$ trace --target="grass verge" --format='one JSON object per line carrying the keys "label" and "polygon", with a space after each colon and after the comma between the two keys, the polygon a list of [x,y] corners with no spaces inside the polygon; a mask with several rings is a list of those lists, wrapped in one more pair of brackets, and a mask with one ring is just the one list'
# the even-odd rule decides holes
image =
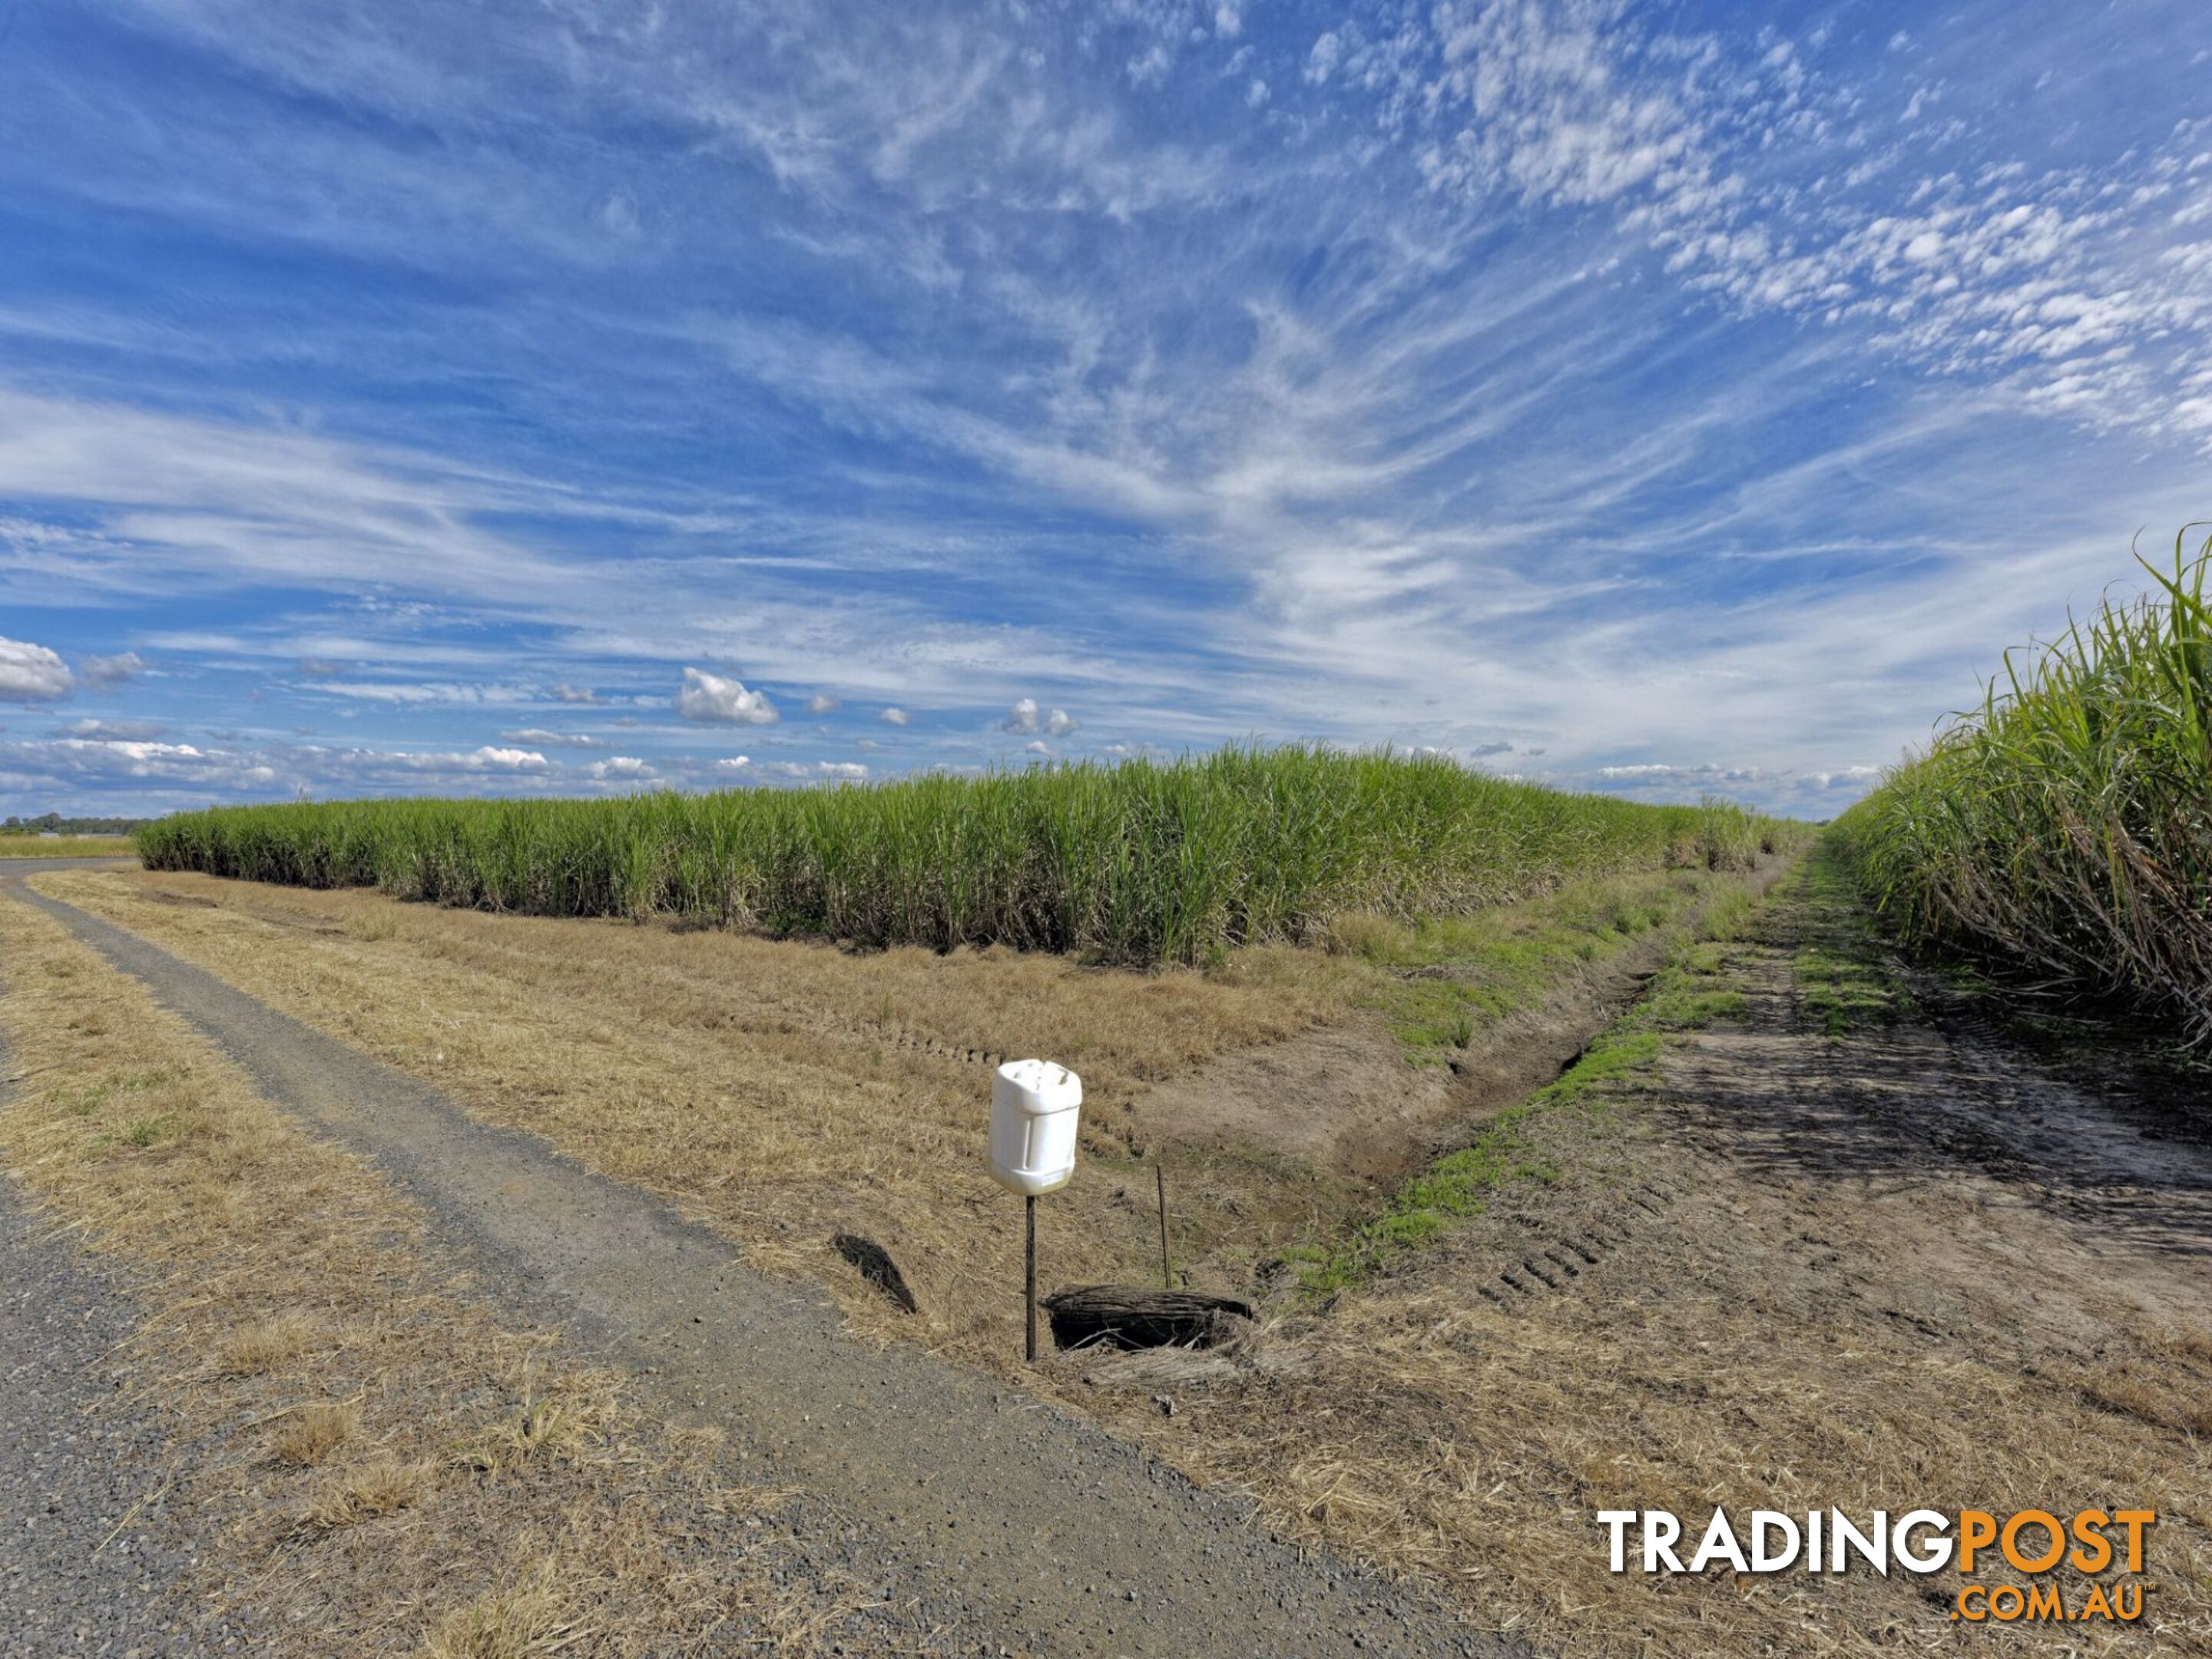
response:
{"label": "grass verge", "polygon": [[41,836],[0,834],[0,859],[21,858],[114,857],[133,855],[137,849],[131,836]]}
{"label": "grass verge", "polygon": [[1744,925],[1751,910],[1748,897],[1738,892],[1714,903],[1694,933],[1685,930],[1638,1000],[1583,1051],[1554,1083],[1492,1119],[1468,1145],[1435,1161],[1394,1194],[1383,1212],[1332,1247],[1294,1249],[1283,1258],[1296,1268],[1301,1288],[1312,1296],[1331,1296],[1432,1238],[1455,1221],[1482,1212],[1502,1190],[1519,1182],[1555,1179],[1556,1165],[1535,1147],[1528,1131],[1540,1119],[1566,1112],[1601,1115],[1611,1112],[1622,1092],[1647,1082],[1668,1040],[1685,1030],[1742,1012],[1743,994],[1721,982],[1723,939]]}
{"label": "grass verge", "polygon": [[1802,1012],[1830,1038],[1839,1038],[1863,1026],[1893,1024],[1911,1004],[1911,993],[1891,966],[1887,945],[1850,873],[1844,853],[1832,836],[1818,841],[1793,878],[1792,896],[1800,907],[1797,940],[1791,959],[1792,983]]}

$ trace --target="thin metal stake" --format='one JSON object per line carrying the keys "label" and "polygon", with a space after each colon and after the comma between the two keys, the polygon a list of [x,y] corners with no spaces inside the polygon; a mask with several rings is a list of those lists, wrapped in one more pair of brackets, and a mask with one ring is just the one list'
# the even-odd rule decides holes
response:
{"label": "thin metal stake", "polygon": [[1173,1290],[1170,1260],[1167,1215],[1164,1191],[1164,1165],[1156,1162],[1156,1182],[1158,1192],[1160,1248],[1164,1289]]}
{"label": "thin metal stake", "polygon": [[1037,1357],[1036,1315],[1036,1198],[1033,1195],[1025,1195],[1026,1257],[1025,1314],[1026,1319],[1026,1359],[1033,1364]]}

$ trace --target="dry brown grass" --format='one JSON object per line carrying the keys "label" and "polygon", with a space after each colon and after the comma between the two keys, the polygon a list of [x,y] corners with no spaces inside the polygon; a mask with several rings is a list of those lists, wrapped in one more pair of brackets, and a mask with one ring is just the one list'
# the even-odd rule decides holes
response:
{"label": "dry brown grass", "polygon": [[[1364,967],[1310,952],[1257,952],[1229,974],[1135,974],[1006,951],[850,953],[823,945],[614,922],[503,917],[402,904],[373,893],[269,889],[188,875],[39,878],[41,888],[115,920],[311,1024],[445,1089],[487,1121],[536,1130],[591,1166],[667,1194],[745,1243],[755,1262],[831,1284],[866,1325],[913,1334],[915,1323],[884,1310],[828,1247],[834,1231],[865,1232],[892,1250],[922,1302],[922,1340],[975,1356],[1018,1351],[1019,1311],[1006,1293],[1018,1264],[1019,1206],[989,1180],[982,1156],[990,1066],[1000,1057],[1042,1052],[1078,1067],[1085,1078],[1086,1149],[1094,1176],[1055,1199],[1045,1228],[1048,1261],[1077,1262],[1092,1278],[1157,1271],[1146,1146],[1127,1110],[1140,1090],[1224,1053],[1355,1017],[1343,983]],[[1330,1171],[1225,1167],[1212,1154],[1172,1165],[1179,1258],[1188,1265],[1233,1239],[1232,1273],[1345,1197]]]}
{"label": "dry brown grass", "polygon": [[320,1332],[314,1320],[292,1311],[256,1322],[222,1338],[216,1349],[216,1365],[222,1371],[239,1376],[250,1376],[267,1372],[305,1353],[314,1345]]}
{"label": "dry brown grass", "polygon": [[842,1629],[854,1603],[840,1586],[774,1577],[791,1543],[773,1498],[727,1482],[709,1440],[670,1431],[641,1411],[619,1378],[577,1367],[547,1334],[506,1327],[425,1250],[417,1215],[370,1165],[299,1130],[207,1042],[40,913],[0,900],[0,1009],[19,1085],[3,1111],[8,1166],[37,1204],[112,1264],[145,1313],[134,1348],[137,1392],[172,1430],[170,1521],[187,1529],[199,1565],[188,1592],[200,1606],[237,1609],[263,1632],[261,1651],[310,1654],[531,1652],[544,1628],[586,1615],[591,1653],[694,1652],[716,1631],[808,1653],[811,1632]]}
{"label": "dry brown grass", "polygon": [[514,1589],[481,1596],[465,1607],[455,1609],[441,1620],[422,1648],[422,1659],[529,1659],[532,1655],[556,1650],[550,1646],[570,1631],[564,1613],[569,1599],[560,1589],[558,1565],[542,1561]]}
{"label": "dry brown grass", "polygon": [[[1167,1161],[1176,1264],[1199,1285],[1242,1290],[1269,1256],[1366,1211],[1387,1156],[1356,1166],[1300,1147],[1267,1146],[1132,1109],[1149,1089],[1226,1056],[1328,1027],[1372,1057],[1385,1093],[1393,1068],[1416,1082],[1371,1005],[1399,971],[1369,959],[1406,931],[1370,917],[1344,920],[1337,953],[1275,947],[1240,952],[1215,969],[1140,974],[1001,950],[866,951],[663,925],[495,915],[402,903],[368,890],[314,891],[137,871],[42,875],[37,886],[120,923],[325,1032],[440,1086],[485,1121],[536,1131],[590,1167],[663,1193],[744,1244],[754,1263],[828,1284],[864,1329],[918,1340],[969,1363],[1008,1369],[1019,1351],[1019,1206],[990,1181],[983,1158],[990,1066],[1003,1057],[1041,1053],[1084,1075],[1086,1177],[1053,1199],[1042,1227],[1046,1280],[1151,1279],[1158,1270],[1150,1158]],[[921,1302],[918,1319],[892,1312],[829,1248],[836,1231],[866,1233],[892,1252]],[[1498,935],[1540,923],[1566,894],[1490,914]],[[1642,911],[1648,889],[1683,879],[1661,872],[1616,878],[1622,905]],[[1413,1115],[1388,1131],[1410,1148],[1424,1127]],[[1431,1085],[1425,1109],[1448,1109],[1449,1091]]]}
{"label": "dry brown grass", "polygon": [[356,1401],[314,1403],[299,1407],[284,1419],[271,1441],[270,1454],[278,1462],[295,1468],[319,1464],[357,1432],[360,1425],[360,1411]]}

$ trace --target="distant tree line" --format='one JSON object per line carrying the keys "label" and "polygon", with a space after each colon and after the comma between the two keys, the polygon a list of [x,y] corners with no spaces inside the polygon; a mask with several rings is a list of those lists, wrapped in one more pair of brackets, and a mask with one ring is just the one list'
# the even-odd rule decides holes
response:
{"label": "distant tree line", "polygon": [[0,824],[0,834],[43,834],[82,835],[127,834],[136,830],[145,819],[120,817],[66,817],[52,811],[32,818],[10,814]]}

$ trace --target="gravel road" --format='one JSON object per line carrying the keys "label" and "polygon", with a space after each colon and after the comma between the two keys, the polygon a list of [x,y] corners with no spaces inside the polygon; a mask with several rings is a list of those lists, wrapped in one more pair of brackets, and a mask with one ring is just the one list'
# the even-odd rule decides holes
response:
{"label": "gravel road", "polygon": [[173,1590],[189,1559],[167,1524],[162,1500],[139,1503],[164,1485],[161,1427],[118,1401],[128,1371],[116,1351],[133,1324],[132,1311],[102,1273],[65,1241],[48,1236],[11,1182],[0,1181],[0,1261],[7,1264],[0,1300],[0,1654],[10,1659],[52,1656],[184,1655],[234,1650],[234,1633],[195,1627],[195,1617]]}

